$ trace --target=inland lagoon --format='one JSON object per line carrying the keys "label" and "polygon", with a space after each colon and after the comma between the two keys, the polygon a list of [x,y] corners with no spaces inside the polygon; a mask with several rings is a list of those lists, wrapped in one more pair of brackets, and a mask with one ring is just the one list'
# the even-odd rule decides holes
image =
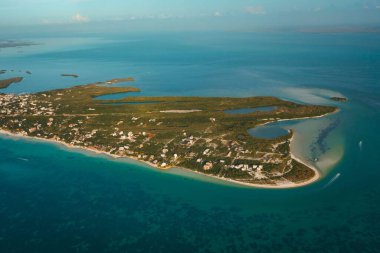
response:
{"label": "inland lagoon", "polygon": [[230,110],[226,110],[225,113],[230,114],[248,114],[256,112],[271,112],[277,109],[277,107],[275,106],[261,106],[263,107],[249,108],[245,108]]}

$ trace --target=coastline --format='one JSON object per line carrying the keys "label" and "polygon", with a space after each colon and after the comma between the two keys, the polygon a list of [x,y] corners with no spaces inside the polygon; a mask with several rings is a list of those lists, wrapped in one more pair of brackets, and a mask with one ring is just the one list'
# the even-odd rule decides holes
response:
{"label": "coastline", "polygon": [[[72,145],[59,140],[48,139],[37,137],[26,136],[18,133],[14,133],[0,128],[0,135],[1,135],[39,141],[59,145],[65,147],[71,150],[79,150],[91,153],[100,155],[104,155],[110,158],[117,160],[122,159],[126,159],[126,162],[132,161],[149,166],[151,168],[158,170],[164,170],[168,171],[173,168],[177,168],[182,170],[200,175],[215,179],[220,180],[220,182],[228,182],[230,185],[241,186],[252,188],[275,189],[285,189],[296,188],[308,185],[313,183],[320,178],[320,174],[318,170],[313,166],[302,160],[296,156],[291,152],[291,158],[313,170],[315,173],[314,177],[308,180],[301,183],[290,183],[278,185],[274,185],[256,184],[246,183],[222,177],[219,177],[202,173],[197,171],[194,171],[188,168],[173,166],[175,167],[168,167],[164,168],[156,166],[155,164],[132,157],[115,155],[108,152],[102,151],[95,149],[91,148]],[[293,137],[289,140],[292,141]]]}
{"label": "coastline", "polygon": [[304,117],[288,119],[282,119],[269,121],[261,124],[256,125],[258,126],[262,126],[278,122],[290,121],[297,120],[314,119],[326,117],[326,116],[335,114],[339,112],[340,112],[340,108],[336,108],[333,112],[323,114],[323,115],[316,116]]}
{"label": "coastline", "polygon": [[[160,167],[150,162],[141,160],[135,157],[123,156],[116,155],[111,153],[87,147],[77,146],[69,144],[65,142],[52,139],[47,139],[39,137],[33,137],[11,132],[0,128],[0,135],[3,135],[34,140],[56,144],[63,146],[71,150],[80,150],[91,153],[100,155],[104,155],[110,158],[117,160],[122,159],[126,159],[126,162],[131,162],[131,161],[140,163],[142,165],[146,165],[155,170],[168,171],[173,168],[175,168],[207,177],[215,179],[221,182],[225,182],[229,183],[229,185],[249,187],[250,188],[273,189],[286,189],[297,188],[309,185],[317,181],[321,178],[321,174],[316,167],[312,165],[298,157],[291,151],[290,152],[291,158],[307,167],[311,169],[315,172],[315,175],[310,179],[300,183],[295,183],[291,182],[287,183],[274,185],[264,184],[258,184],[246,183],[227,178],[211,175],[192,170],[188,168],[174,166],[172,167]],[[337,113],[341,110],[338,107],[335,111],[321,115],[317,116],[295,118],[289,119],[283,119],[271,121],[261,124],[256,126],[261,126],[277,122],[285,121],[298,120],[321,118],[330,115]],[[293,135],[290,139],[290,143],[295,140]]]}
{"label": "coastline", "polygon": [[[176,168],[194,173],[200,175],[215,179],[224,181],[235,185],[248,187],[252,188],[273,189],[286,189],[297,188],[309,185],[321,179],[321,174],[318,169],[314,166],[303,160],[295,155],[294,152],[290,151],[291,158],[309,168],[313,170],[315,174],[312,178],[301,183],[291,183],[279,185],[252,184],[238,181],[226,178],[219,177],[191,170],[187,168],[181,167],[174,167]],[[273,123],[278,122],[297,120],[313,119],[326,117],[326,116],[335,114],[340,112],[340,108],[335,108],[337,109],[332,112],[317,116],[295,118],[289,119],[283,119],[271,121],[261,124],[256,125],[258,126],[262,126]],[[290,145],[294,140],[294,134],[290,139]]]}

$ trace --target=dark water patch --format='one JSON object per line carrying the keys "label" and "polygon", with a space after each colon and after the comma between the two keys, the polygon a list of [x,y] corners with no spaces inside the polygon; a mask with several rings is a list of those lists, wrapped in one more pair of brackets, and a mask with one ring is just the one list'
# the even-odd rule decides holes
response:
{"label": "dark water patch", "polygon": [[325,154],[329,149],[329,148],[326,143],[326,140],[328,136],[334,129],[338,127],[341,121],[340,119],[337,119],[332,122],[325,128],[320,131],[318,136],[315,142],[312,144],[311,148],[311,152],[315,158],[316,157],[317,157],[321,155],[321,154]]}
{"label": "dark water patch", "polygon": [[256,112],[271,112],[277,109],[277,107],[275,106],[265,106],[261,107],[249,108],[245,108],[229,110],[223,111],[227,114],[248,114]]}

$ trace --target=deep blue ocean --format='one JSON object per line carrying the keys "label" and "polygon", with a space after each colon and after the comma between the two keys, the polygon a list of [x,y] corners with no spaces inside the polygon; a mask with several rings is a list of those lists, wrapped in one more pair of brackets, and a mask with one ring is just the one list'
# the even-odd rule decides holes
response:
{"label": "deep blue ocean", "polygon": [[[216,33],[185,33],[135,34],[83,37],[36,37],[20,38],[39,44],[26,47],[0,49],[0,69],[15,70],[0,76],[0,80],[12,76],[24,76],[25,80],[2,91],[8,93],[33,92],[131,76],[137,80],[133,83],[123,84],[139,87],[142,95],[241,96],[271,95],[302,103],[333,104],[340,107],[340,112],[325,118],[282,123],[284,127],[295,128],[296,140],[292,147],[295,153],[317,166],[322,175],[321,181],[305,187],[283,190],[246,188],[228,184],[176,169],[163,172],[132,161],[117,160],[77,150],[71,150],[55,144],[0,135],[0,253],[37,252],[256,252],[296,253],[301,252],[380,252],[380,92],[380,34],[360,33],[253,33],[221,32]],[[338,103],[328,100],[332,96],[346,96],[349,103]],[[80,78],[60,77],[63,73],[79,74]]]}

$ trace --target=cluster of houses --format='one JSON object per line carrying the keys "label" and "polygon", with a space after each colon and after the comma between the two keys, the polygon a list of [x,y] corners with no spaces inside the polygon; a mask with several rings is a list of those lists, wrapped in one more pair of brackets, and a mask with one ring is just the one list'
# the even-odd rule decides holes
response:
{"label": "cluster of houses", "polygon": [[199,139],[200,138],[197,138],[192,135],[188,136],[189,135],[185,132],[183,132],[183,137],[185,137],[181,139],[181,144],[184,145],[189,148],[195,144]]}
{"label": "cluster of houses", "polygon": [[[204,147],[196,147],[197,143],[203,137],[196,137],[183,131],[178,139],[176,139],[178,143],[172,143],[170,150],[166,144],[160,151],[155,154],[144,154],[143,149],[144,145],[157,145],[162,143],[151,141],[155,135],[144,131],[139,132],[127,131],[121,125],[125,122],[119,121],[107,135],[113,140],[106,144],[99,144],[94,139],[101,130],[96,129],[92,129],[85,131],[85,125],[83,120],[79,119],[74,122],[66,120],[58,122],[55,117],[55,112],[59,106],[55,108],[50,101],[38,101],[34,95],[4,95],[0,95],[0,116],[18,116],[25,115],[46,116],[46,121],[34,123],[28,122],[28,128],[24,128],[26,119],[10,119],[7,121],[13,128],[17,127],[23,135],[32,135],[64,141],[73,145],[84,146],[122,156],[130,156],[154,164],[155,166],[165,168],[176,164],[180,164],[181,160],[189,158],[195,161],[205,171],[209,171],[216,167],[221,167],[225,169],[242,171],[256,179],[263,179],[267,178],[263,171],[265,163],[280,164],[282,161],[280,154],[265,152],[264,156],[257,152],[249,151],[237,141],[220,139],[222,145],[227,148],[226,154],[221,154],[218,150],[219,144],[215,144],[211,138],[206,140]],[[247,164],[247,162],[239,164],[228,164],[225,160],[231,160],[235,161],[236,157],[244,161],[246,157],[248,161],[256,160],[257,165]],[[64,136],[57,136],[58,134],[48,130],[54,126],[61,127],[67,129]],[[179,151],[174,150],[173,146],[183,147],[193,152],[178,153]],[[149,119],[149,123],[156,125],[160,125],[163,123],[154,119]],[[141,120],[137,117],[133,117],[127,120],[135,123]],[[211,124],[216,122],[216,118],[210,118]],[[201,150],[195,152],[194,147]],[[220,159],[213,159],[218,156]]]}
{"label": "cluster of houses", "polygon": [[3,115],[10,115],[15,116],[23,114],[40,115],[53,115],[55,110],[53,107],[53,104],[48,102],[42,103],[36,100],[33,96],[29,95],[19,95],[21,96],[6,94],[8,95],[0,95],[0,113]]}

